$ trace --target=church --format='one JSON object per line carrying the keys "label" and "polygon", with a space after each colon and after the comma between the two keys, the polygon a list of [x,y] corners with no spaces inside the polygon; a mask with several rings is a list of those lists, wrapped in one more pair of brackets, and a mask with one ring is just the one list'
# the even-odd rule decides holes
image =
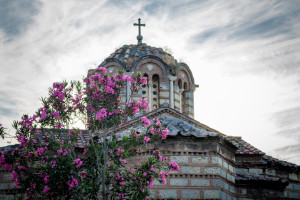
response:
{"label": "church", "polygon": [[[127,135],[133,128],[137,130],[143,127],[139,126],[140,117],[144,116],[150,119],[159,118],[163,126],[170,131],[166,140],[162,143],[149,145],[147,149],[138,153],[134,160],[138,160],[150,154],[153,149],[157,149],[171,161],[177,162],[180,167],[179,171],[172,172],[167,176],[165,186],[156,180],[150,194],[152,199],[199,199],[222,200],[287,199],[300,199],[300,166],[271,157],[245,141],[240,137],[234,137],[226,135],[194,119],[194,94],[198,86],[194,83],[194,75],[187,64],[178,62],[174,57],[160,48],[152,47],[142,42],[141,26],[146,26],[139,21],[135,25],[139,27],[138,44],[124,45],[114,52],[101,63],[98,67],[104,67],[111,71],[124,70],[129,75],[135,72],[143,72],[148,79],[148,83],[140,88],[138,93],[132,96],[129,83],[121,95],[124,104],[131,99],[147,98],[149,105],[149,111],[129,120],[114,131],[119,135]],[[13,198],[14,188],[9,176],[4,171],[0,171],[0,198]],[[88,75],[95,70],[91,69]]]}

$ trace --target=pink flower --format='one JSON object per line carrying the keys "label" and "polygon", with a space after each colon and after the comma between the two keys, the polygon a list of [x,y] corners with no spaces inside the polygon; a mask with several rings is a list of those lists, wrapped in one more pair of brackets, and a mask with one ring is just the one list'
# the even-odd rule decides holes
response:
{"label": "pink flower", "polygon": [[171,167],[171,171],[178,171],[179,169],[179,167],[177,163],[175,162],[170,162],[169,165]]}
{"label": "pink flower", "polygon": [[45,180],[43,181],[47,184],[49,181],[49,175],[46,175],[43,180]]}
{"label": "pink flower", "polygon": [[143,144],[144,143],[148,143],[150,141],[150,137],[144,136]]}
{"label": "pink flower", "polygon": [[122,186],[124,186],[126,184],[123,182],[118,183]]}
{"label": "pink flower", "polygon": [[80,158],[78,158],[73,161],[73,165],[77,165],[76,166],[78,169],[82,164],[82,160],[81,162]]}
{"label": "pink flower", "polygon": [[160,178],[162,179],[162,183],[165,184],[166,183],[165,176],[165,175],[162,171],[160,174]]}
{"label": "pink flower", "polygon": [[50,114],[53,116],[55,116],[53,117],[57,120],[61,119],[60,114],[59,116],[59,112],[52,112]]}
{"label": "pink flower", "polygon": [[40,110],[42,111],[41,114],[40,121],[44,120],[48,115],[47,113],[47,109],[43,108]]}
{"label": "pink flower", "polygon": [[147,172],[144,172],[143,175],[146,176],[147,176]]}
{"label": "pink flower", "polygon": [[83,155],[87,155],[86,154],[88,151],[87,147],[86,149],[85,147],[84,150]]}
{"label": "pink flower", "polygon": [[60,150],[57,150],[58,155],[62,154],[63,152],[62,148],[58,149]]}
{"label": "pink flower", "polygon": [[148,118],[144,117],[142,117],[141,120],[143,122],[145,127],[149,127],[150,126],[150,122]]}
{"label": "pink flower", "polygon": [[37,149],[38,155],[40,155],[40,157],[43,153],[45,149],[42,147],[41,147]]}
{"label": "pink flower", "polygon": [[134,167],[133,169],[132,167],[130,170],[131,173],[134,173],[135,171]]}
{"label": "pink flower", "polygon": [[107,71],[107,69],[103,67],[99,67],[98,70],[103,74],[105,74]]}
{"label": "pink flower", "polygon": [[79,174],[80,177],[85,178],[86,176],[86,175],[85,171],[81,171]]}
{"label": "pink flower", "polygon": [[78,180],[72,176],[71,175],[72,179],[73,180],[68,180],[66,184],[69,186],[69,190],[71,190],[73,188],[78,186]]}
{"label": "pink flower", "polygon": [[166,130],[163,130],[161,137],[162,141],[163,139],[164,141],[169,133],[169,130],[168,129],[164,129]]}
{"label": "pink flower", "polygon": [[20,186],[20,184],[17,178],[14,182],[15,186],[18,187]]}
{"label": "pink flower", "polygon": [[18,178],[18,175],[13,169],[11,178],[14,180]]}
{"label": "pink flower", "polygon": [[106,118],[107,116],[107,112],[105,108],[103,108],[97,112],[96,120],[102,121],[101,120],[102,118]]}
{"label": "pink flower", "polygon": [[47,194],[48,194],[50,189],[52,189],[50,187],[46,185],[43,190],[44,193]]}

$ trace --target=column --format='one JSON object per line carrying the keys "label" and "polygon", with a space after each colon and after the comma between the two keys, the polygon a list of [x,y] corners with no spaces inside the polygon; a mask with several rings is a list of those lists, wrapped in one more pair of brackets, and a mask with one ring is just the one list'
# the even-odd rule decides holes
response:
{"label": "column", "polygon": [[[126,102],[129,102],[131,96],[131,92],[130,88],[131,86],[131,82],[127,82],[126,85]],[[130,76],[132,74],[130,73],[126,73],[127,76]]]}
{"label": "column", "polygon": [[170,81],[170,85],[169,98],[169,104],[170,108],[173,108],[174,110],[174,91],[173,84],[174,80],[178,79],[176,78],[178,77],[169,75],[168,77]]}
{"label": "column", "polygon": [[183,108],[184,104],[183,99],[184,101],[184,95],[183,97],[184,93],[183,95],[184,89],[180,89],[179,91],[180,95],[180,112],[183,113]]}

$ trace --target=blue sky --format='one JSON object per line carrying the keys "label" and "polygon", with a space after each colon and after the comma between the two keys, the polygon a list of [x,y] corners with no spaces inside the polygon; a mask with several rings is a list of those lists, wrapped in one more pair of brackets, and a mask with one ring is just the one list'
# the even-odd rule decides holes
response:
{"label": "blue sky", "polygon": [[[146,25],[142,30],[144,42],[151,46],[166,47],[172,50],[174,57],[187,63],[194,74],[196,83],[200,85],[195,94],[195,119],[228,135],[239,136],[263,151],[276,157],[300,164],[300,23],[300,1],[295,0],[283,1],[227,1],[190,1],[186,0],[174,1],[101,1],[95,0],[75,1],[0,0],[0,122],[9,128],[13,120],[19,119],[23,113],[33,114],[40,105],[40,97],[47,95],[47,89],[54,81],[69,80],[79,80],[87,74],[87,70],[97,66],[117,48],[123,45],[136,43],[137,28],[132,25],[140,17]],[[1,140],[2,145],[7,144]]]}

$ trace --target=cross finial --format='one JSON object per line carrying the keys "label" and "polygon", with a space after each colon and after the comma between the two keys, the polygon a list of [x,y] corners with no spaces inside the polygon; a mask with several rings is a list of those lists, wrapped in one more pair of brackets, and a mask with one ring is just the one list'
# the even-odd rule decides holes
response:
{"label": "cross finial", "polygon": [[141,24],[141,20],[139,17],[138,22],[139,23],[135,23],[132,25],[137,26],[139,27],[138,31],[139,29],[139,35],[137,36],[138,44],[138,45],[142,44],[142,40],[143,38],[141,34],[141,26],[144,26],[145,28],[145,24]]}

